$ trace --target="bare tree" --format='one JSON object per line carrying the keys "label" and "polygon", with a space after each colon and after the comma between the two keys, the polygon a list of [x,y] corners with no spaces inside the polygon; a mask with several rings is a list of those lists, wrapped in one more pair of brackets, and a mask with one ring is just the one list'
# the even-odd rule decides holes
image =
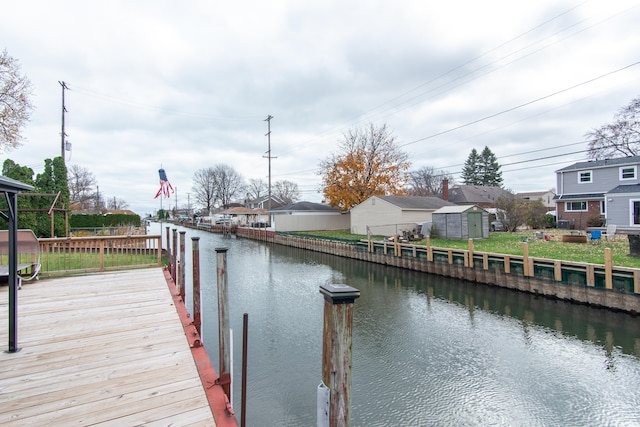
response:
{"label": "bare tree", "polygon": [[588,157],[592,159],[602,159],[640,155],[640,97],[637,97],[615,114],[612,122],[604,125],[589,132],[585,135],[588,140]]}
{"label": "bare tree", "polygon": [[512,232],[516,231],[517,227],[524,223],[525,215],[523,208],[523,201],[512,192],[510,190],[508,195],[500,196],[496,201],[496,216],[506,230]]}
{"label": "bare tree", "polygon": [[128,208],[129,207],[127,203],[124,199],[113,197],[114,198],[109,198],[107,201],[107,209],[112,210],[123,210]]}
{"label": "bare tree", "polygon": [[90,207],[95,199],[95,194],[93,190],[96,185],[96,180],[92,172],[87,169],[76,164],[72,164],[68,169],[68,181],[70,196],[70,200],[78,203],[81,209],[86,209]]}
{"label": "bare tree", "polygon": [[27,77],[20,74],[20,68],[17,60],[11,57],[5,49],[0,55],[0,150],[6,150],[18,147],[24,139],[20,131],[29,120],[33,106],[30,100],[32,93],[32,88],[31,83]]}
{"label": "bare tree", "polygon": [[243,177],[234,169],[230,166],[223,164],[219,164],[213,167],[213,174],[216,199],[222,207],[226,208],[232,200],[243,192],[246,187]]}
{"label": "bare tree", "polygon": [[279,180],[274,183],[274,188],[272,192],[272,196],[276,197],[286,204],[292,204],[300,199],[300,192],[297,184],[293,182],[286,180]]}
{"label": "bare tree", "polygon": [[260,179],[250,179],[247,188],[247,194],[253,199],[257,199],[266,194],[268,190],[268,184],[264,180]]}
{"label": "bare tree", "polygon": [[441,197],[443,193],[443,181],[445,178],[449,182],[453,182],[453,177],[450,173],[443,170],[437,170],[433,167],[425,166],[417,170],[409,172],[408,191],[413,196],[430,196]]}
{"label": "bare tree", "polygon": [[197,203],[205,209],[207,214],[210,214],[215,204],[216,198],[216,185],[214,168],[210,167],[198,170],[194,173],[192,190],[194,191],[196,203]]}

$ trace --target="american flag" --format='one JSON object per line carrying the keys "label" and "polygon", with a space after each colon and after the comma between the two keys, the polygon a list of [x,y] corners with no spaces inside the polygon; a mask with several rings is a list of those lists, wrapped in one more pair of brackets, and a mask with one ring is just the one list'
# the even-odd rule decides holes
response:
{"label": "american flag", "polygon": [[165,197],[170,198],[170,194],[174,192],[173,188],[171,184],[168,180],[165,170],[161,168],[160,170],[159,168],[160,187],[154,198],[158,198],[163,193]]}

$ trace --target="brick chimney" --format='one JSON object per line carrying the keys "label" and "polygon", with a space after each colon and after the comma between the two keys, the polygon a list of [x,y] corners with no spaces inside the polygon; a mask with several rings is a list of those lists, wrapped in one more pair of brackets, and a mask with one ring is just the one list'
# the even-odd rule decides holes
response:
{"label": "brick chimney", "polygon": [[445,177],[442,181],[442,199],[446,201],[448,201],[449,197],[449,188],[448,179],[446,178]]}

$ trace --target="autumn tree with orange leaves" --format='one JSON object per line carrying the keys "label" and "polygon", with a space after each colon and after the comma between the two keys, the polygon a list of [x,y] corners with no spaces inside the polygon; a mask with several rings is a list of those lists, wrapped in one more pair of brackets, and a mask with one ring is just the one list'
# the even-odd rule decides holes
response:
{"label": "autumn tree with orange leaves", "polygon": [[361,203],[373,195],[407,195],[405,185],[408,179],[408,171],[410,164],[408,155],[396,145],[395,138],[385,125],[378,127],[371,124],[366,127],[352,129],[344,134],[344,139],[339,142],[339,153],[333,154],[321,161],[319,173],[322,177],[324,195],[331,206],[336,206],[345,211]]}

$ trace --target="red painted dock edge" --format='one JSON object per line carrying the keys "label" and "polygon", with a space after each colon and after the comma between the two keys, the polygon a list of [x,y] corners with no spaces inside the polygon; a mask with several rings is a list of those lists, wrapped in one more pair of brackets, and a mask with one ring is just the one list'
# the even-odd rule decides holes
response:
{"label": "red painted dock edge", "polygon": [[173,298],[175,306],[180,318],[196,365],[217,427],[238,427],[238,425],[228,399],[224,393],[221,385],[218,384],[218,376],[212,365],[193,322],[188,312],[185,304],[180,295],[168,269],[164,268],[164,275],[171,294]]}

